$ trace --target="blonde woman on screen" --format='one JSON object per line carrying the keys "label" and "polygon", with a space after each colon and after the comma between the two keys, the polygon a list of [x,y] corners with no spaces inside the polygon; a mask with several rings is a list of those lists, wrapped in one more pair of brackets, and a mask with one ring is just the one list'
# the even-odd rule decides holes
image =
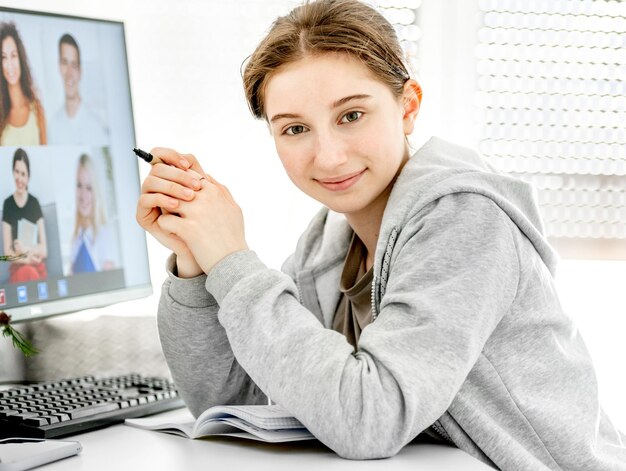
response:
{"label": "blonde woman on screen", "polygon": [[[253,115],[267,123],[285,172],[301,191],[323,204],[280,271],[268,268],[247,245],[242,213],[227,188],[211,175],[198,179],[204,172],[194,156],[158,147],[151,152],[159,159],[144,182],[137,210],[138,222],[174,253],[168,260],[158,315],[160,338],[168,364],[182,396],[195,416],[211,405],[230,403],[263,404],[270,398],[293,414],[321,441],[345,459],[389,458],[419,436],[457,447],[498,469],[517,471],[558,470],[626,471],[626,437],[615,428],[600,406],[592,361],[571,319],[562,311],[553,281],[557,257],[546,240],[531,187],[521,181],[492,170],[478,153],[434,137],[415,152],[407,145],[421,105],[422,89],[409,73],[393,28],[377,10],[355,0],[321,0],[308,2],[277,19],[249,59],[243,75],[245,93]],[[228,158],[238,158],[235,142]],[[271,183],[260,180],[258,190]]]}
{"label": "blonde woman on screen", "polygon": [[47,143],[45,114],[43,108],[34,90],[32,77],[25,48],[14,22],[2,22],[0,26],[0,42],[2,58],[2,74],[0,74],[0,144],[5,146],[14,145],[26,146],[31,145],[43,145]]}
{"label": "blonde woman on screen", "polygon": [[116,246],[112,231],[107,223],[103,201],[101,195],[98,175],[91,157],[84,153],[79,159],[76,177],[76,206],[75,225],[73,233],[71,248],[71,274],[102,271],[116,268]]}

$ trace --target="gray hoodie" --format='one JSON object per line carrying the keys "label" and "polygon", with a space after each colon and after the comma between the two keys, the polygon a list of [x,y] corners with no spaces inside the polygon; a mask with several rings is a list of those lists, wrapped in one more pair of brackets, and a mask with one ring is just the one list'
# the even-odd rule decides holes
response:
{"label": "gray hoodie", "polygon": [[252,251],[237,252],[223,259],[207,275],[185,280],[174,276],[175,258],[167,260],[170,274],[163,287],[158,319],[163,349],[174,378],[185,401],[195,415],[218,403],[262,403],[269,397],[292,412],[320,440],[344,458],[362,459],[392,456],[431,425],[447,439],[476,458],[504,470],[586,470],[591,471],[626,470],[626,437],[611,424],[599,405],[596,379],[589,353],[571,320],[562,310],[552,281],[557,258],[545,239],[532,190],[527,184],[493,171],[476,153],[433,137],[408,162],[397,179],[385,210],[375,255],[372,300],[374,321],[363,330],[356,350],[331,325],[339,297],[339,281],[352,231],[343,217],[324,209],[316,215],[281,271],[268,269]]}

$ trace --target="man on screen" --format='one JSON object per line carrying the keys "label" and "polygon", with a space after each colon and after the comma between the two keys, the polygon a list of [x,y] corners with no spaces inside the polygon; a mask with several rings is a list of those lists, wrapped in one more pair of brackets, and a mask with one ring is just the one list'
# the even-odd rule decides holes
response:
{"label": "man on screen", "polygon": [[51,119],[49,144],[81,144],[108,145],[108,132],[97,115],[84,103],[80,94],[79,85],[82,73],[81,69],[80,50],[78,44],[72,35],[66,33],[59,39],[59,68],[64,87],[65,99],[64,104]]}

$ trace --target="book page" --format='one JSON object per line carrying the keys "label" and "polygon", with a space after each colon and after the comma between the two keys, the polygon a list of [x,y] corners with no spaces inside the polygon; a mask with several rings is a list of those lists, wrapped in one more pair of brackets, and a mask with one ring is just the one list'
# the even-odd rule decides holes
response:
{"label": "book page", "polygon": [[165,417],[161,416],[141,418],[129,418],[124,421],[128,425],[146,430],[161,431],[191,438],[193,438],[194,419],[192,415],[187,409],[169,412]]}
{"label": "book page", "polygon": [[[215,435],[223,435],[256,440],[274,443],[313,439],[315,438],[304,426],[286,411],[278,406],[217,406],[209,409],[199,416],[194,423],[188,410],[184,410],[181,414],[173,416],[125,419],[125,424],[143,429],[175,434],[192,438],[197,438]],[[273,421],[268,429],[259,425],[263,419]],[[252,419],[256,424],[246,420],[244,416]]]}
{"label": "book page", "polygon": [[194,431],[195,438],[216,435],[234,436],[273,443],[314,439],[314,436],[305,428],[292,429],[270,430],[262,429],[251,424],[242,419],[235,417],[229,417],[225,418],[214,418],[197,425]]}
{"label": "book page", "polygon": [[299,429],[305,427],[289,412],[278,405],[227,405],[223,406],[215,406],[202,413],[198,418],[198,422],[201,423],[217,418],[222,418],[232,416],[240,418],[251,424],[263,429],[269,430],[290,429]]}

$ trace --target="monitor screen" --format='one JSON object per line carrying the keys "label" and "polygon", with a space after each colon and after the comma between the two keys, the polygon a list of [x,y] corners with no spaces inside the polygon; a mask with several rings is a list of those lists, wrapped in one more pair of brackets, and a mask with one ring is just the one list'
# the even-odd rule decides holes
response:
{"label": "monitor screen", "polygon": [[148,295],[152,293],[145,234],[135,221],[135,205],[140,192],[138,162],[132,151],[135,138],[123,23],[18,10],[0,7],[0,38],[2,50],[2,73],[0,77],[0,192],[2,223],[0,251],[3,255],[23,257],[9,262],[0,262],[0,310],[5,310],[16,322],[100,306]]}

